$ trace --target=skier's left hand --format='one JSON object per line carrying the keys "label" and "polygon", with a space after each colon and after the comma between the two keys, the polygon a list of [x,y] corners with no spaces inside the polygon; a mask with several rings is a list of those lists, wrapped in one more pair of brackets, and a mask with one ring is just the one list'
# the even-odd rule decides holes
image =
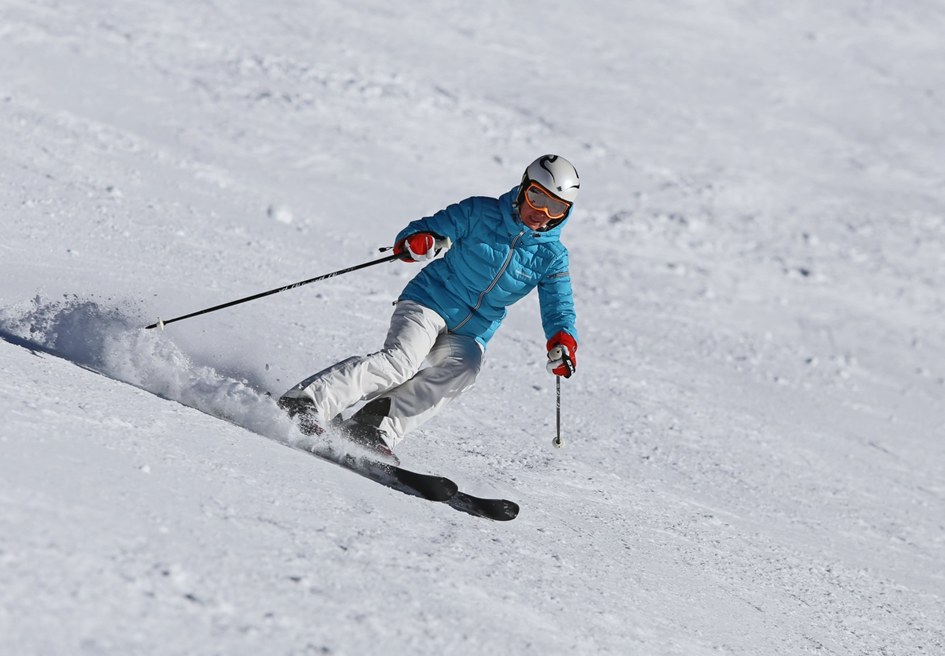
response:
{"label": "skier's left hand", "polygon": [[555,375],[562,376],[569,378],[576,370],[576,360],[577,342],[572,336],[564,332],[559,332],[550,339],[547,344],[548,354],[549,361],[546,366],[547,370]]}

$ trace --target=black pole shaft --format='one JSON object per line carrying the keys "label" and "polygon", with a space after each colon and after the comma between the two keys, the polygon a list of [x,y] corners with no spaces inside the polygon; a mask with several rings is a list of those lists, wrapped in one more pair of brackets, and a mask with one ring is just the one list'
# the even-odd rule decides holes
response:
{"label": "black pole shaft", "polygon": [[561,377],[556,375],[556,436],[553,441],[553,446],[556,448],[563,448],[564,443],[561,437]]}
{"label": "black pole shaft", "polygon": [[159,321],[144,328],[151,329],[158,327],[163,327],[168,324],[219,310],[274,294],[294,289],[301,286],[320,281],[386,262],[401,259],[401,254],[393,254],[377,260],[364,263],[306,280],[295,283],[209,308],[164,321]]}
{"label": "black pole shaft", "polygon": [[561,377],[556,375],[556,417],[557,439],[558,443],[561,444]]}

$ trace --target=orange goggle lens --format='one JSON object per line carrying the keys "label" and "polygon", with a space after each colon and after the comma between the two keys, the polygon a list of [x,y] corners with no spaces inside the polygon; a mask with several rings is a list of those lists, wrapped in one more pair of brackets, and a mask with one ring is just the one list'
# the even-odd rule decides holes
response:
{"label": "orange goggle lens", "polygon": [[536,210],[542,211],[551,219],[558,219],[564,217],[570,209],[571,204],[553,197],[546,191],[536,183],[532,183],[526,190],[525,194],[525,198],[530,207]]}

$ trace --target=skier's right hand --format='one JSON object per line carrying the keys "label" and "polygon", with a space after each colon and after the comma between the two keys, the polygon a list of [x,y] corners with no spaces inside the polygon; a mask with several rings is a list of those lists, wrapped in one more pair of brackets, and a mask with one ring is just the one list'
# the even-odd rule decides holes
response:
{"label": "skier's right hand", "polygon": [[413,262],[432,260],[440,250],[435,247],[436,243],[436,239],[433,234],[425,232],[418,232],[403,238],[394,246],[394,254],[399,255],[401,259],[407,262]]}

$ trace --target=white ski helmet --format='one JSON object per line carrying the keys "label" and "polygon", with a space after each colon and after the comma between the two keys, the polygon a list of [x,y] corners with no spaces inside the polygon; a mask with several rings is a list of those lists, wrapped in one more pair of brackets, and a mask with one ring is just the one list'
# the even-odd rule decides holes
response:
{"label": "white ski helmet", "polygon": [[536,182],[555,196],[570,203],[574,202],[580,190],[580,183],[579,176],[574,166],[563,157],[555,155],[544,155],[533,162],[527,167],[522,179],[523,183],[529,182]]}
{"label": "white ski helmet", "polygon": [[[539,157],[527,167],[523,175],[516,201],[516,207],[520,207],[527,189],[532,183],[537,184],[553,196],[572,205],[578,195],[580,188],[580,178],[575,168],[566,158],[556,155],[550,154]],[[558,219],[550,222],[542,230],[550,230],[564,221],[570,215],[570,206],[566,215]]]}

